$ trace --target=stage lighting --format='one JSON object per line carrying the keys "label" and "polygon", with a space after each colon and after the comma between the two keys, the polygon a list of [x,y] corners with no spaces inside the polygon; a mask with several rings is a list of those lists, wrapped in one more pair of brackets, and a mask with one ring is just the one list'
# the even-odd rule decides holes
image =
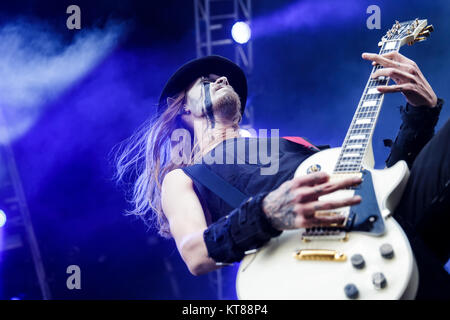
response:
{"label": "stage lighting", "polygon": [[4,211],[0,209],[0,227],[3,227],[6,222],[6,215]]}
{"label": "stage lighting", "polygon": [[233,39],[238,43],[243,44],[249,41],[249,40],[251,36],[251,30],[248,24],[244,22],[240,21],[234,24],[231,31]]}
{"label": "stage lighting", "polygon": [[447,272],[448,273],[450,274],[450,258],[444,266],[444,268]]}

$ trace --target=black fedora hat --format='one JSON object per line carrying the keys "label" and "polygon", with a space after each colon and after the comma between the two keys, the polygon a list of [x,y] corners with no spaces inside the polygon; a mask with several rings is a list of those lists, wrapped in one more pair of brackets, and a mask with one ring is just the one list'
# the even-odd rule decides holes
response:
{"label": "black fedora hat", "polygon": [[210,74],[214,74],[227,77],[229,83],[240,97],[241,105],[241,114],[243,114],[247,98],[247,82],[245,74],[239,66],[230,60],[224,57],[216,55],[211,55],[202,58],[191,60],[179,68],[169,79],[165,85],[160,96],[158,106],[157,108],[158,116],[162,114],[167,106],[166,100],[168,97],[172,97],[185,89],[197,79],[202,76],[207,76]]}

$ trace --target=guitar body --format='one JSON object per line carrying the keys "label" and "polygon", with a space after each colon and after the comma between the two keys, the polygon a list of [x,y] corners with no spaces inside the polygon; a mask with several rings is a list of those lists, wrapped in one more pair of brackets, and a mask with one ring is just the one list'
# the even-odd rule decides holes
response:
{"label": "guitar body", "polygon": [[[409,175],[408,167],[403,160],[390,168],[382,170],[370,169],[372,161],[363,162],[363,169],[370,172],[371,179],[363,182],[372,184],[384,224],[383,234],[375,235],[364,232],[349,231],[347,240],[313,240],[306,242],[302,241],[302,233],[304,229],[285,231],[278,237],[272,239],[255,253],[246,256],[241,263],[238,273],[236,287],[239,299],[348,299],[343,288],[348,284],[354,284],[359,290],[359,299],[414,299],[417,290],[418,282],[417,268],[407,237],[397,222],[390,216],[400,199]],[[295,176],[302,176],[307,174],[313,166],[331,175],[342,148],[333,148],[316,153],[304,161],[296,171]],[[345,261],[310,260],[300,260],[295,257],[295,253],[305,249],[320,249],[333,250],[347,257]],[[375,289],[372,280],[372,274],[382,272],[388,282],[385,288]],[[391,245],[395,255],[389,259],[383,258],[380,253],[380,247],[386,243]],[[352,265],[351,258],[355,254],[362,254],[366,265],[360,270]],[[320,198],[338,198],[352,196],[356,190],[342,190]],[[364,197],[358,206],[363,206],[365,201]]]}

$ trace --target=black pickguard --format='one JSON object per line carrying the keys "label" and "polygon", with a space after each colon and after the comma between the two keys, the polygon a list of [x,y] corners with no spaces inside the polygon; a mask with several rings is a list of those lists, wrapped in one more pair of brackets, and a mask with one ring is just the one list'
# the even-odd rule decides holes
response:
{"label": "black pickguard", "polygon": [[350,212],[345,228],[348,231],[358,231],[370,233],[377,236],[383,235],[385,231],[385,225],[376,198],[371,172],[363,169],[361,172],[363,181],[360,185],[354,188],[355,192],[355,195],[360,195],[362,198],[362,202],[358,205],[350,207]]}

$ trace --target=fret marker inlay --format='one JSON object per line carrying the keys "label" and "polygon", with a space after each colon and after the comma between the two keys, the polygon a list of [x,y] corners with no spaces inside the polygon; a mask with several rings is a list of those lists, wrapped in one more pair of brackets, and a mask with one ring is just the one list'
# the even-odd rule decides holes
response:
{"label": "fret marker inlay", "polygon": [[378,101],[376,100],[367,100],[369,101],[365,101],[363,104],[363,107],[374,106],[376,106]]}
{"label": "fret marker inlay", "polygon": [[366,135],[353,135],[351,136],[350,136],[349,140],[358,140],[365,139],[366,137]]}
{"label": "fret marker inlay", "polygon": [[356,157],[360,157],[360,154],[358,153],[347,153],[349,154],[344,154],[343,157],[344,158]]}
{"label": "fret marker inlay", "polygon": [[344,148],[349,149],[359,149],[363,148],[363,145],[359,144],[355,144],[351,145],[348,145]]}
{"label": "fret marker inlay", "polygon": [[355,124],[370,124],[372,121],[372,119],[368,118],[365,118],[357,120]]}
{"label": "fret marker inlay", "polygon": [[376,86],[375,88],[370,88],[367,92],[367,94],[382,94],[377,90]]}

